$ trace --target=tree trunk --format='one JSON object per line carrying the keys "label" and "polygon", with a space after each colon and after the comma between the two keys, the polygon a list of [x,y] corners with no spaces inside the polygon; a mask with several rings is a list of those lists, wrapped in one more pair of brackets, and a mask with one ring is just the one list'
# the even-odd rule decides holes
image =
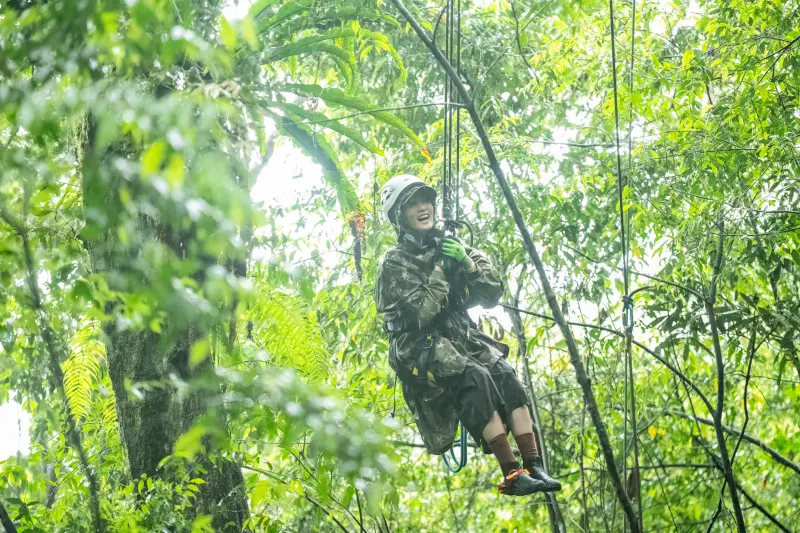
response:
{"label": "tree trunk", "polygon": [[[188,332],[165,351],[162,336],[151,332],[119,332],[113,323],[104,328],[110,340],[107,352],[110,374],[116,401],[121,440],[126,451],[132,480],[144,475],[151,477],[162,477],[157,465],[171,453],[177,439],[207,413],[204,399],[196,394],[182,398],[169,386],[145,390],[142,399],[132,398],[124,383],[168,382],[170,373],[189,379],[210,369],[212,363],[202,365],[189,375],[185,374],[190,349],[197,335]],[[195,504],[197,514],[211,514],[214,518],[213,525],[217,531],[240,532],[248,515],[248,510],[240,466],[226,460],[217,460],[215,464],[204,457],[197,462],[208,474],[196,476],[205,480]],[[223,415],[215,423],[223,425],[227,423]]]}
{"label": "tree trunk", "polygon": [[[134,480],[142,476],[165,478],[165,471],[158,466],[164,458],[172,454],[177,439],[204,416],[210,414],[203,397],[197,394],[181,395],[170,385],[172,374],[188,381],[214,369],[210,359],[192,369],[189,364],[189,353],[195,341],[206,336],[200,325],[182,329],[171,327],[168,319],[160,326],[164,333],[125,330],[113,322],[104,323],[104,331],[108,338],[107,357],[115,397],[121,441],[126,453],[130,475]],[[114,217],[125,210],[119,199],[119,177],[109,175],[111,165],[105,160],[106,154],[95,154],[95,123],[89,116],[81,157],[84,209],[87,214],[99,211],[105,213],[112,219],[101,235],[85,242],[91,258],[91,267],[94,273],[105,275],[112,290],[126,291],[126,286],[115,287],[114,279],[119,278],[139,250],[120,252]],[[195,470],[205,470],[192,475],[204,479],[194,506],[194,514],[212,515],[214,530],[228,533],[241,532],[249,513],[240,466],[225,459],[210,460],[208,456],[199,456],[194,466]],[[145,241],[171,235],[170,228],[158,227],[149,220],[140,219],[137,228]],[[189,238],[168,238],[170,247],[188,249]],[[130,386],[144,383],[157,385],[139,388],[140,393],[134,395],[129,392]],[[217,427],[226,428],[226,419],[223,412],[216,421]],[[112,314],[114,304],[107,304],[106,313]]]}

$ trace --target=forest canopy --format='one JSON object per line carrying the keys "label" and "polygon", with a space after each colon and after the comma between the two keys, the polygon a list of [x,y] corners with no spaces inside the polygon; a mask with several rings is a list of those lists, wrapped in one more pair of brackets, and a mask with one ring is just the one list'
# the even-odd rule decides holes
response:
{"label": "forest canopy", "polygon": [[[0,403],[23,411],[30,445],[0,459],[0,531],[11,532],[430,532],[800,531],[800,3],[796,0],[449,0],[105,0],[89,1],[13,0],[0,6]],[[381,212],[379,188],[398,174],[415,174],[440,192],[439,210],[457,203],[461,237],[483,251],[506,282],[500,306],[469,310],[478,330],[510,347],[508,360],[525,387],[546,469],[563,484],[562,492],[513,499],[497,494],[497,465],[470,440],[468,465],[455,475],[426,450],[388,360],[389,342],[372,295],[382,255],[398,242],[395,229]],[[2,443],[23,441],[21,423],[0,426]]]}

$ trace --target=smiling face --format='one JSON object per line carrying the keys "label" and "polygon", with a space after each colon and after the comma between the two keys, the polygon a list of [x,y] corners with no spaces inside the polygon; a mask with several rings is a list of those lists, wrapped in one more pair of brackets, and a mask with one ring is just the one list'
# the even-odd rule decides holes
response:
{"label": "smiling face", "polygon": [[403,207],[403,212],[408,228],[413,231],[428,231],[434,227],[435,219],[435,212],[433,204],[428,194],[421,190],[412,195]]}

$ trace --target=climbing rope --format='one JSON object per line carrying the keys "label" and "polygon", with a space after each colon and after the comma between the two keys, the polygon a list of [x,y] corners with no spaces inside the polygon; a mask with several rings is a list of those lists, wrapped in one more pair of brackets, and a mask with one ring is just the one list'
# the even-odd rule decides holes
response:
{"label": "climbing rope", "polygon": [[[445,99],[443,127],[442,213],[445,233],[455,234],[459,225],[469,225],[461,221],[460,200],[460,141],[461,135],[460,112],[461,104],[459,95],[454,84],[445,71],[444,76],[444,95]],[[437,24],[436,31],[443,15],[445,18],[445,56],[450,64],[454,66],[457,74],[461,76],[461,0],[448,0],[441,12]],[[457,458],[453,445],[449,451],[450,459],[446,452],[442,457],[445,467],[452,473],[458,473],[466,466],[468,459],[467,440],[468,434],[462,422],[460,426],[460,437],[457,442],[461,453]],[[470,245],[472,245],[472,231],[470,227]]]}
{"label": "climbing rope", "polygon": [[447,453],[443,454],[442,457],[445,467],[452,473],[459,473],[466,465],[468,460],[467,437],[467,433],[462,422],[460,429],[461,434],[459,440],[460,453],[457,458],[453,447],[451,447],[449,451],[450,456],[449,460]]}
{"label": "climbing rope", "polygon": [[[460,214],[460,141],[461,137],[460,116],[461,103],[459,94],[449,76],[445,72],[444,85],[444,95],[445,99],[443,123],[442,215],[445,230],[453,232],[459,224]],[[444,38],[445,56],[450,64],[454,66],[456,73],[461,75],[461,0],[447,0],[447,4],[441,13],[445,18],[445,34]]]}
{"label": "climbing rope", "polygon": [[[616,42],[614,8],[613,0],[609,0],[610,26],[612,57],[612,69],[616,147],[617,178],[619,199],[620,237],[623,265],[624,290],[623,301],[623,323],[626,339],[624,366],[624,428],[623,451],[623,476],[627,479],[628,433],[629,409],[631,425],[634,456],[634,468],[633,477],[638,479],[639,469],[638,436],[634,379],[632,361],[632,336],[634,325],[634,311],[633,300],[630,293],[630,279],[628,245],[626,234],[626,224],[630,224],[630,217],[626,219],[625,198],[625,185],[621,166],[617,75],[616,70]],[[633,68],[635,36],[635,0],[632,2],[631,58],[629,78],[630,82],[631,101],[629,115],[630,122],[628,127],[629,169],[632,158],[632,141],[631,137],[633,112],[632,106],[633,82]],[[642,532],[641,497],[641,485],[636,482],[637,498],[640,508],[638,514],[638,529]],[[628,527],[626,522],[625,527],[626,532]]]}

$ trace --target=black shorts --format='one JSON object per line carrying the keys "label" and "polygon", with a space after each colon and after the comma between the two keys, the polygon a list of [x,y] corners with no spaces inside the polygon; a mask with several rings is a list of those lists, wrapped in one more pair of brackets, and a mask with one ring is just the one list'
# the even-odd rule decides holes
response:
{"label": "black shorts", "polygon": [[487,367],[470,358],[461,374],[436,381],[439,385],[444,387],[454,402],[454,406],[459,419],[475,441],[483,444],[484,451],[488,453],[488,445],[483,441],[482,432],[491,419],[493,412],[497,411],[505,423],[509,425],[511,413],[519,407],[527,406],[529,402],[528,397],[513,368],[505,359],[501,358]]}

